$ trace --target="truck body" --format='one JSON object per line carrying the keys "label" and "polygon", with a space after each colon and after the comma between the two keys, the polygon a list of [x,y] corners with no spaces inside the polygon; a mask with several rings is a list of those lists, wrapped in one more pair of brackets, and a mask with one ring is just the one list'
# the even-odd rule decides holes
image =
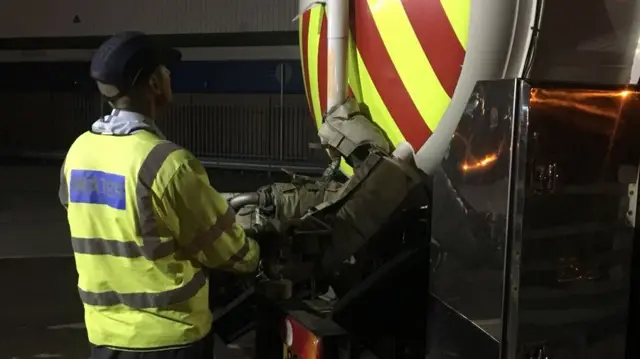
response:
{"label": "truck body", "polygon": [[[635,286],[640,260],[635,244],[639,154],[633,139],[639,135],[640,96],[629,84],[638,82],[638,34],[640,1],[439,0],[352,0],[302,1],[299,19],[301,58],[310,113],[321,133],[334,124],[339,95],[356,100],[360,110],[343,116],[345,127],[353,117],[363,115],[384,131],[395,152],[384,154],[370,147],[368,156],[358,167],[340,163],[347,182],[337,184],[338,199],[320,199],[327,187],[322,180],[307,179],[273,187],[267,192],[299,209],[303,199],[313,203],[288,219],[294,228],[279,231],[286,239],[277,255],[277,263],[287,251],[290,273],[267,280],[269,288],[285,289],[281,298],[263,294],[258,301],[257,357],[334,358],[524,359],[561,358],[635,358],[637,350],[632,339],[638,329]],[[416,192],[397,184],[417,178],[415,169],[426,175],[430,200],[422,206],[410,201]],[[337,247],[354,256],[329,273],[307,269],[307,265],[322,267]],[[395,153],[407,143],[415,153],[403,157]],[[284,284],[302,272],[306,280]],[[335,287],[334,298],[327,299],[323,292]],[[370,217],[385,212],[390,218]],[[348,130],[338,134],[348,139]],[[263,214],[270,210],[258,205]]]}
{"label": "truck body", "polygon": [[[371,119],[383,128],[393,143],[408,141],[418,154],[418,166],[428,173],[440,162],[477,81],[522,77],[548,81],[579,82],[594,84],[613,84],[636,83],[640,74],[640,58],[637,50],[640,9],[637,1],[604,0],[587,2],[576,0],[557,2],[529,0],[349,0],[349,36],[346,62],[349,92],[368,109]],[[307,97],[312,116],[319,127],[327,110],[328,66],[328,39],[327,3],[321,1],[301,0],[299,22],[301,56]],[[565,21],[571,18],[570,27]]]}

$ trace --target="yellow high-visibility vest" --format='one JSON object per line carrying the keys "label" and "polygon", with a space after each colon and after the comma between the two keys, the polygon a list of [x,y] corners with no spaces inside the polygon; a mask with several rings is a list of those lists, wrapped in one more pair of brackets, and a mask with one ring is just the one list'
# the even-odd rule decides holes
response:
{"label": "yellow high-visibility vest", "polygon": [[[92,344],[124,349],[142,349],[171,347],[189,344],[201,339],[210,331],[212,320],[208,299],[208,280],[192,253],[188,256],[177,255],[183,250],[175,233],[159,217],[160,198],[172,176],[180,166],[193,157],[188,151],[147,131],[140,131],[125,136],[96,134],[88,132],[78,138],[68,152],[62,171],[61,199],[66,203],[76,265],[79,275],[78,288],[85,311],[85,319],[89,340]],[[233,224],[233,218],[217,218],[218,223],[224,220]],[[234,217],[233,211],[228,211],[227,217]]]}

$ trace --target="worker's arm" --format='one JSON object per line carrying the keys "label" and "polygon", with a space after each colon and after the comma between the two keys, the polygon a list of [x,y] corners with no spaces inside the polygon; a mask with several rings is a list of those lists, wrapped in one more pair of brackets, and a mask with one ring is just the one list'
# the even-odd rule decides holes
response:
{"label": "worker's arm", "polygon": [[256,270],[259,260],[259,247],[256,241],[246,236],[242,227],[235,222],[235,212],[228,205],[227,201],[210,185],[205,170],[197,159],[190,157],[176,170],[159,201],[159,215],[167,225],[178,241],[184,254],[195,258],[207,267],[239,272],[251,272]]}

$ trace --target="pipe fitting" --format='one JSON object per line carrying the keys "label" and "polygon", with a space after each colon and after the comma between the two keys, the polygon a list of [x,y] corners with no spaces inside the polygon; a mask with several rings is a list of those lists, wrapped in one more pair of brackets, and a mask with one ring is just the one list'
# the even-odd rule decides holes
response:
{"label": "pipe fitting", "polygon": [[256,192],[249,192],[247,193],[243,193],[235,196],[228,200],[229,205],[233,210],[237,212],[244,207],[250,205],[259,205],[260,201],[260,195]]}

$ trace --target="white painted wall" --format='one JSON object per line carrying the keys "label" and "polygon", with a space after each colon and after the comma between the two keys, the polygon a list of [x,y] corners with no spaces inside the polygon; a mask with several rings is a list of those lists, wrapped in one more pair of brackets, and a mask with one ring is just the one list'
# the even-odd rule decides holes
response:
{"label": "white painted wall", "polygon": [[[291,20],[298,14],[298,0],[112,0],[108,1],[86,0],[21,0],[19,1],[0,1],[0,38],[27,37],[56,37],[106,35],[123,30],[138,30],[153,34],[214,33],[222,32],[279,31],[297,30],[297,24]],[[80,18],[80,23],[72,22],[76,14]]]}

